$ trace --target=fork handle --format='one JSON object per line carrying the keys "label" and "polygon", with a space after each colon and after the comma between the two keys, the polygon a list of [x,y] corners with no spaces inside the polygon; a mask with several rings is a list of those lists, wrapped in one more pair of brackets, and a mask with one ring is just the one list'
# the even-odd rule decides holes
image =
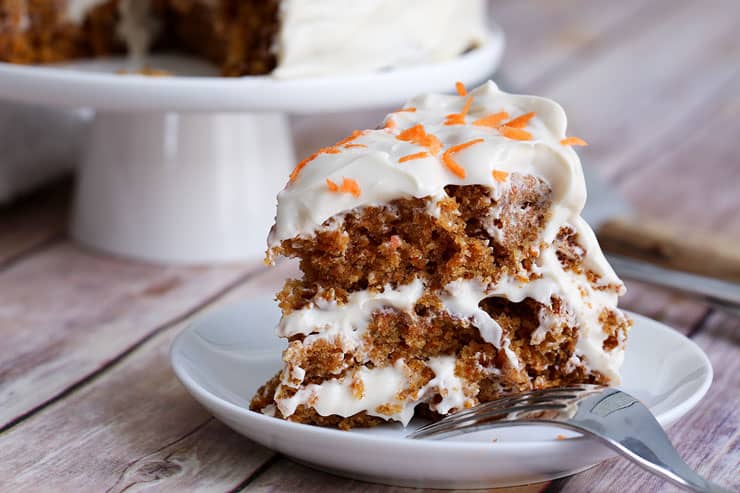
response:
{"label": "fork handle", "polygon": [[730,490],[723,487],[703,478],[696,473],[687,465],[683,461],[677,454],[675,459],[670,466],[665,464],[660,465],[655,462],[655,456],[646,458],[631,451],[623,451],[624,455],[633,459],[634,462],[650,472],[660,476],[676,485],[698,493],[732,493]]}

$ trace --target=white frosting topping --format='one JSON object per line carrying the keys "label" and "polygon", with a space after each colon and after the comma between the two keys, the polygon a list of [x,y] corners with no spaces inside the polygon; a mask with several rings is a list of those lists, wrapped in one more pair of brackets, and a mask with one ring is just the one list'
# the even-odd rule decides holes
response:
{"label": "white frosting topping", "polygon": [[473,45],[483,43],[485,35],[485,0],[403,0],[364,0],[350,4],[343,0],[282,0],[279,13],[281,26],[275,47],[279,63],[273,75],[281,78],[313,76],[362,71],[369,71],[451,58]]}
{"label": "white frosting topping", "polygon": [[[329,218],[357,207],[384,204],[393,199],[412,197],[443,197],[446,185],[484,185],[494,188],[498,185],[492,174],[493,170],[539,176],[553,188],[553,205],[551,225],[544,240],[551,243],[561,224],[576,221],[586,200],[585,183],[579,159],[573,148],[559,144],[566,136],[566,116],[561,107],[551,100],[533,96],[513,95],[500,91],[492,81],[470,92],[474,99],[464,125],[445,125],[447,115],[461,111],[468,98],[455,95],[431,94],[415,97],[404,107],[417,109],[412,112],[396,112],[387,117],[395,122],[397,128],[368,131],[351,142],[368,147],[342,148],[338,154],[321,154],[307,164],[279,195],[276,222],[269,238],[269,245],[274,248],[282,240],[301,235],[309,235]],[[531,140],[523,141],[504,137],[496,129],[472,124],[476,119],[505,110],[513,118],[532,112],[537,113],[525,129],[533,135]],[[397,139],[399,132],[422,123],[426,132],[437,137],[443,145],[442,151],[436,156],[399,163],[399,159],[405,156],[426,151],[426,147]],[[475,140],[484,140],[455,154],[454,158],[466,171],[465,179],[454,174],[442,163],[442,153],[451,146]],[[360,196],[331,192],[326,185],[326,178],[340,184],[345,177],[356,180],[361,190]]]}

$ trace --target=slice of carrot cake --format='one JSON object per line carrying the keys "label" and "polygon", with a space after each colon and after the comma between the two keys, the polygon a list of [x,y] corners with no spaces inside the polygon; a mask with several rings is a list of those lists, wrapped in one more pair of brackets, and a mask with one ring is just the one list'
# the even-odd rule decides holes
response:
{"label": "slice of carrot cake", "polygon": [[279,255],[299,258],[302,278],[289,280],[277,296],[283,315],[277,331],[290,342],[283,354],[284,369],[257,392],[251,409],[295,421],[343,428],[369,426],[393,419],[406,425],[417,410],[444,415],[497,397],[504,393],[579,383],[616,384],[630,321],[616,306],[624,287],[606,261],[592,231],[580,215],[587,196],[581,165],[573,146],[586,144],[580,139],[566,136],[566,117],[561,107],[549,99],[503,93],[490,81],[469,93],[458,83],[458,95],[429,94],[414,98],[402,109],[387,116],[381,128],[357,132],[299,163],[279,197],[276,222],[269,236],[268,261]]}

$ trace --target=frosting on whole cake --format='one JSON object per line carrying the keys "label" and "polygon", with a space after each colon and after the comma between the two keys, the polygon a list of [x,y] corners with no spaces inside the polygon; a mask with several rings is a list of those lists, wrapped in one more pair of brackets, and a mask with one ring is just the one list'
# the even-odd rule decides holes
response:
{"label": "frosting on whole cake", "polygon": [[[493,198],[503,196],[514,174],[535,176],[550,186],[552,204],[538,243],[542,245],[529,276],[509,275],[489,284],[476,279],[458,279],[445,286],[441,299],[448,314],[472,322],[484,340],[503,350],[514,368],[519,364],[500,326],[479,304],[486,298],[499,297],[517,303],[529,298],[547,306],[554,297],[567,301],[568,309],[558,322],[579,330],[571,366],[582,365],[591,372],[598,372],[616,384],[623,357],[623,339],[619,348],[608,351],[603,347],[607,336],[599,320],[603,313],[614,308],[624,287],[606,260],[591,229],[580,216],[586,200],[586,187],[580,161],[572,146],[582,141],[566,136],[566,116],[561,106],[546,98],[509,94],[501,91],[491,81],[468,93],[461,87],[460,95],[428,94],[411,99],[404,108],[387,116],[381,128],[356,133],[333,146],[321,150],[298,165],[285,189],[279,194],[276,222],[267,241],[270,249],[279,248],[282,241],[298,237],[309,237],[316,231],[333,227],[345,214],[369,206],[385,206],[395,199],[432,197],[432,203],[447,198],[446,185],[482,185],[491,189]],[[289,399],[275,399],[281,414],[288,416],[300,405],[310,405],[322,415],[350,416],[362,409],[369,414],[408,422],[416,404],[435,394],[446,398],[429,406],[442,414],[466,401],[464,390],[452,371],[443,371],[450,363],[443,357],[427,363],[437,376],[413,397],[395,398],[404,385],[404,362],[400,359],[392,367],[361,369],[363,381],[384,382],[366,402],[353,395],[351,377],[340,377],[304,387],[295,371],[283,375],[282,385],[298,389]],[[419,279],[406,286],[387,287],[381,292],[361,291],[351,293],[347,302],[340,305],[319,300],[282,318],[277,331],[281,337],[304,334],[304,346],[320,340],[340,340],[346,355],[359,350],[373,310],[385,306],[411,313],[425,286]],[[586,270],[595,274],[597,281],[565,268],[552,245],[561,228],[570,228],[577,236]],[[541,312],[541,326],[532,335],[532,344],[540,342],[554,324],[547,312]],[[377,411],[374,401],[393,402],[393,413]],[[497,236],[493,225],[490,235]]]}
{"label": "frosting on whole cake", "polygon": [[[143,65],[144,59],[159,28],[159,22],[150,14],[150,0],[119,0],[117,7],[120,18],[116,27],[116,35],[126,44],[133,65]],[[67,0],[65,6],[64,19],[75,24],[82,24],[91,10],[104,4],[109,0]]]}
{"label": "frosting on whole cake", "polygon": [[282,0],[280,7],[281,28],[275,44],[279,65],[272,74],[282,78],[311,76],[384,69],[451,58],[469,48],[485,41],[486,30],[485,0],[366,0],[351,3],[341,0]]}
{"label": "frosting on whole cake", "polygon": [[80,25],[85,19],[89,11],[107,2],[109,0],[67,0],[65,3],[65,7],[64,18],[69,21]]}

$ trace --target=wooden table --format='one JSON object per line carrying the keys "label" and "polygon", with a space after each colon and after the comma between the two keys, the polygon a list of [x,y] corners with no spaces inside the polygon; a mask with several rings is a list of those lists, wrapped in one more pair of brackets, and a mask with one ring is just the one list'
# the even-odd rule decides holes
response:
{"label": "wooden table", "polygon": [[[268,271],[258,262],[227,266],[189,268],[153,266],[99,255],[80,248],[64,236],[70,186],[60,183],[0,212],[0,491],[115,491],[152,489],[234,491],[391,491],[385,487],[341,479],[300,466],[230,431],[191,399],[169,369],[167,353],[171,341],[188,320],[223,303],[276,289],[287,268]],[[510,88],[553,97],[568,110],[571,132],[591,142],[580,154],[642,212],[705,232],[740,238],[740,2],[730,0],[515,1],[494,2],[495,16],[508,32],[508,50],[501,74]],[[740,388],[740,322],[692,300],[630,282],[623,306],[670,324],[693,339],[711,357],[716,377],[707,397],[669,431],[674,442],[692,468],[720,483],[740,489],[738,415]],[[665,491],[673,488],[618,458],[576,476],[512,491]],[[350,129],[329,129],[327,143]]]}

